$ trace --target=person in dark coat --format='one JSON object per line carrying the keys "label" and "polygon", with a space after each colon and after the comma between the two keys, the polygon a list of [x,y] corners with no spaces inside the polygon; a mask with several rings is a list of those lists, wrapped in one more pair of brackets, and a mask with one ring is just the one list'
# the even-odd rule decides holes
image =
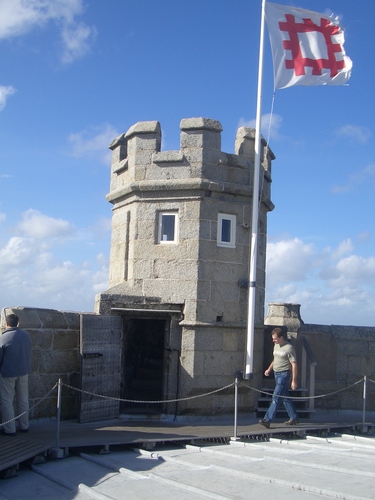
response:
{"label": "person in dark coat", "polygon": [[19,317],[15,314],[10,314],[6,316],[6,329],[0,337],[0,393],[2,417],[3,428],[2,433],[11,436],[16,436],[16,426],[13,403],[16,397],[16,404],[19,428],[21,432],[27,432],[29,428],[29,409],[28,386],[28,375],[30,371],[31,361],[31,339],[28,332],[19,328]]}

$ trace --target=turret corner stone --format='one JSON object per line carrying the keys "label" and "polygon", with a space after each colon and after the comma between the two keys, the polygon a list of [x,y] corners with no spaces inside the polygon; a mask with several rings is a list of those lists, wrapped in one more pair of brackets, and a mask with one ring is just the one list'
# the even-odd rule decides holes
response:
{"label": "turret corner stone", "polygon": [[180,128],[182,131],[197,130],[207,130],[219,132],[222,132],[223,129],[221,123],[217,120],[200,117],[196,118],[192,118],[182,119],[180,123]]}

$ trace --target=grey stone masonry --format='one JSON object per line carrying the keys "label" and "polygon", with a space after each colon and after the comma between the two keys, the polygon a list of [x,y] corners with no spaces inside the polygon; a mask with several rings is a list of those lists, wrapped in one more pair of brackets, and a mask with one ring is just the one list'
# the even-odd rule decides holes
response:
{"label": "grey stone masonry", "polygon": [[371,412],[375,412],[375,327],[334,325],[304,324],[300,314],[300,304],[282,303],[270,303],[265,321],[266,328],[264,342],[265,364],[270,361],[272,354],[272,349],[269,337],[273,327],[284,327],[292,344],[296,347],[298,356],[300,377],[302,377],[302,338],[306,340],[316,362],[315,377],[316,410],[335,411],[363,411],[363,401],[364,381],[357,384],[365,375],[368,379],[366,409]]}
{"label": "grey stone masonry", "polygon": [[[76,387],[80,387],[80,358],[79,349],[80,327],[80,313],[65,312],[54,310],[23,307],[7,307],[2,310],[0,326],[2,332],[5,328],[5,315],[13,313],[19,317],[21,327],[28,331],[31,337],[32,345],[32,363],[29,381],[30,419],[36,419],[56,417],[57,409],[57,389],[51,391],[61,377],[63,383]],[[77,418],[79,394],[63,386],[62,395],[61,414],[62,418]]]}
{"label": "grey stone masonry", "polygon": [[[161,127],[158,121],[139,122],[115,139],[110,146],[112,157],[110,189],[106,199],[113,205],[109,282],[109,288],[96,297],[95,312],[101,314],[111,314],[114,309],[126,311],[123,315],[131,315],[131,310],[170,310],[182,312],[178,324],[169,335],[181,349],[178,391],[181,397],[200,393],[226,385],[232,381],[235,373],[243,369],[246,349],[246,333],[253,188],[255,130],[245,127],[238,128],[234,143],[234,153],[225,153],[221,147],[222,126],[218,120],[198,117],[182,119],[180,125],[180,149],[171,151],[161,151]],[[262,337],[264,314],[267,214],[274,208],[271,198],[271,165],[274,155],[262,138],[260,178],[260,196],[256,301],[256,365],[260,377],[262,358]],[[211,402],[196,400],[179,404],[179,412],[212,414],[223,412],[232,404],[232,396],[220,394],[220,397],[211,397]],[[172,240],[163,239],[160,234],[163,217],[169,214],[174,221],[174,235]],[[255,399],[245,393],[240,403],[243,407],[255,408]],[[170,387],[176,383],[176,373],[169,372],[164,377]],[[224,237],[221,232],[229,227],[228,233]]]}
{"label": "grey stone masonry", "polygon": [[[110,293],[140,297],[157,297],[158,302],[183,304],[186,321],[213,323],[219,315],[224,321],[240,325],[246,321],[245,295],[239,282],[246,288],[251,227],[251,212],[254,154],[254,130],[244,127],[239,128],[235,142],[236,155],[221,152],[221,124],[215,120],[204,118],[190,118],[181,120],[180,150],[160,152],[161,138],[161,126],[155,121],[137,123],[110,144],[113,156],[110,191],[107,198],[113,207],[109,286]],[[263,140],[261,179],[262,192],[259,222],[258,304],[257,323],[263,323],[265,275],[266,215],[273,207],[270,197],[271,161],[274,157]],[[157,234],[158,216],[159,212],[174,212],[178,214],[178,243],[170,245],[159,244]],[[217,246],[218,214],[228,214],[236,218],[236,241],[233,249]]]}

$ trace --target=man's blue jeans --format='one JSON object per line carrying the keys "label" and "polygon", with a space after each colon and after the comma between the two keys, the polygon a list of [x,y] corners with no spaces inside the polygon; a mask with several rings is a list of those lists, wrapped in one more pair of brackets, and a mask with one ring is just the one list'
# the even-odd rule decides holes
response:
{"label": "man's blue jeans", "polygon": [[289,419],[293,420],[298,418],[293,401],[289,399],[284,398],[283,396],[288,396],[288,392],[290,376],[290,370],[286,371],[280,372],[275,372],[275,379],[276,385],[275,389],[273,393],[272,402],[264,418],[268,421],[272,421],[274,418],[281,402],[283,402],[285,408],[288,414]]}

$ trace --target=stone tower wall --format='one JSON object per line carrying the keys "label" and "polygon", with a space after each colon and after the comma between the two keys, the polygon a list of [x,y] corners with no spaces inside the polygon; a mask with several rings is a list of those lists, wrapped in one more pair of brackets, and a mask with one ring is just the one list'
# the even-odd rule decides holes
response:
{"label": "stone tower wall", "polygon": [[[245,319],[244,299],[247,291],[249,248],[251,233],[251,215],[254,151],[254,130],[243,127],[238,130],[235,142],[235,154],[224,153],[221,149],[221,124],[213,119],[194,118],[181,120],[180,150],[160,152],[161,130],[159,122],[140,122],[116,139],[110,146],[113,152],[110,193],[106,197],[113,205],[109,290],[121,285],[122,294],[134,296],[157,297],[160,303],[183,304],[185,320],[211,323],[225,313],[228,322],[244,323]],[[265,277],[265,261],[267,214],[273,207],[270,197],[271,167],[272,154],[263,141],[263,152],[261,174],[262,198],[259,221],[257,309],[256,322],[263,323]],[[179,224],[178,245],[157,245],[156,214],[160,211],[178,210]],[[217,213],[236,215],[236,247],[232,249],[217,247]]]}

